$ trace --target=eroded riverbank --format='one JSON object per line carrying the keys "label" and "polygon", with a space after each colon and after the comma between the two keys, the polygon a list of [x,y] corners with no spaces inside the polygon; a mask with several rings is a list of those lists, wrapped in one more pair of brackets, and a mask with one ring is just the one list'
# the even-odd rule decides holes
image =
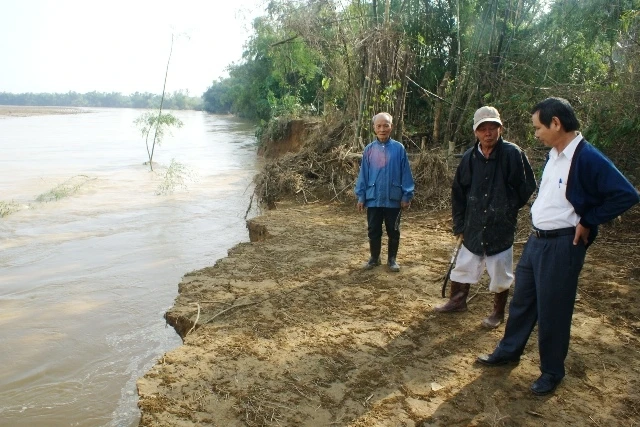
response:
{"label": "eroded riverbank", "polygon": [[[190,425],[309,425],[387,426],[504,425],[630,425],[638,418],[640,407],[639,383],[640,313],[634,294],[640,277],[640,257],[634,234],[640,219],[638,206],[619,225],[606,227],[598,241],[590,250],[583,273],[573,326],[573,336],[567,364],[569,373],[555,395],[541,399],[530,394],[529,385],[539,374],[535,332],[518,367],[485,369],[473,363],[478,354],[491,351],[503,333],[503,326],[491,332],[481,328],[480,321],[490,312],[492,298],[484,285],[473,289],[469,312],[437,316],[431,309],[441,302],[440,287],[453,245],[448,212],[433,213],[410,211],[404,216],[399,261],[403,270],[398,274],[388,272],[384,266],[366,272],[359,269],[367,256],[365,217],[346,206],[313,204],[281,207],[249,222],[255,242],[239,244],[214,266],[186,274],[179,286],[179,295],[166,317],[184,337],[184,345],[169,352],[138,382],[143,426]],[[515,249],[521,251],[523,236]]]}

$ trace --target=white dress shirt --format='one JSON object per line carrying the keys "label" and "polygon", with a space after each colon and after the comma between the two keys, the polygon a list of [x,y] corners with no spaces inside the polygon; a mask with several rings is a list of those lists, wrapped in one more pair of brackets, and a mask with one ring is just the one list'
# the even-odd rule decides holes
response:
{"label": "white dress shirt", "polygon": [[531,209],[533,226],[541,230],[552,230],[577,226],[580,220],[580,216],[575,211],[573,207],[566,197],[567,181],[572,159],[578,144],[583,139],[582,135],[578,132],[575,138],[559,154],[555,147],[550,150],[549,159],[544,169],[537,197]]}

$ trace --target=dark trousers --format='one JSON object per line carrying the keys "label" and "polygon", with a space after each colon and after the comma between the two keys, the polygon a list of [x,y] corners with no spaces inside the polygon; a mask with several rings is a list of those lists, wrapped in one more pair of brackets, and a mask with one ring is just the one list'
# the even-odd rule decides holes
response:
{"label": "dark trousers", "polygon": [[517,357],[521,355],[534,327],[538,322],[538,342],[541,372],[551,375],[558,381],[565,376],[564,361],[568,352],[571,323],[577,289],[578,278],[584,262],[586,249],[582,242],[574,247],[572,235],[549,238],[538,238],[533,235],[528,239],[516,269],[514,292],[509,308],[509,314],[504,336],[495,350],[506,357]]}
{"label": "dark trousers", "polygon": [[399,217],[401,210],[400,208],[367,207],[368,235],[369,240],[374,241],[379,241],[382,237],[382,225],[384,221],[386,231],[389,241],[399,241],[400,237]]}

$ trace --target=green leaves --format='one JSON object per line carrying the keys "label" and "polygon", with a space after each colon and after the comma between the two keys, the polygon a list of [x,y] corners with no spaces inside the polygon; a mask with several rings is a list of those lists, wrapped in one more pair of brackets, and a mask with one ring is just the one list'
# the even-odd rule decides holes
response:
{"label": "green leaves", "polygon": [[331,81],[331,77],[323,77],[321,83],[321,85],[324,91],[327,91],[329,88]]}
{"label": "green leaves", "polygon": [[[134,123],[140,131],[145,141],[149,161],[148,163],[151,171],[153,171],[153,156],[156,145],[160,146],[166,131],[170,133],[170,128],[174,127],[179,128],[183,126],[183,122],[179,119],[171,114],[152,111],[148,111],[137,118]],[[149,146],[149,137],[152,131],[154,135],[151,146]]]}
{"label": "green leaves", "polygon": [[150,111],[144,113],[135,120],[134,123],[138,128],[142,136],[146,138],[152,130],[156,129],[156,144],[161,145],[162,140],[166,132],[170,132],[171,127],[181,128],[184,124],[181,120],[169,113],[158,114],[156,111]]}

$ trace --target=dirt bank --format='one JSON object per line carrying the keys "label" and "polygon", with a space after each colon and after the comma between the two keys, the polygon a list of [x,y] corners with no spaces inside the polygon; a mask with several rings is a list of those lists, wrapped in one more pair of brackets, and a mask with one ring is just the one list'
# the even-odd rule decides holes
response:
{"label": "dirt bank", "polygon": [[[486,331],[479,324],[490,309],[491,297],[484,284],[473,289],[469,312],[453,315],[435,315],[431,309],[441,302],[440,286],[453,246],[448,212],[433,213],[413,211],[405,213],[399,260],[403,270],[396,275],[381,267],[366,272],[359,269],[367,256],[365,217],[344,206],[313,204],[281,207],[249,222],[249,230],[255,242],[238,245],[214,266],[187,274],[179,285],[179,296],[166,318],[184,336],[184,345],[166,354],[138,383],[143,426],[331,426],[497,426],[638,425],[640,418],[640,314],[637,293],[640,271],[637,233],[640,211],[637,207],[621,223],[605,228],[598,242],[590,249],[583,273],[574,317],[567,377],[554,395],[542,398],[531,396],[528,386],[539,375],[535,332],[518,367],[486,369],[473,363],[478,354],[492,350],[504,330]],[[515,248],[520,254],[523,235]]]}

